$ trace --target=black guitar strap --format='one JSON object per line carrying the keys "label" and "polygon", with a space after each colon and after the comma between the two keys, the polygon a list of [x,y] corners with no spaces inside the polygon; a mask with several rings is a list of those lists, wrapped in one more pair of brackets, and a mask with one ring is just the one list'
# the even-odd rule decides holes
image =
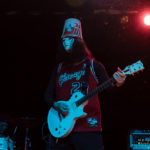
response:
{"label": "black guitar strap", "polygon": [[86,65],[84,78],[82,84],[82,93],[85,95],[89,94],[88,93],[88,84],[90,69],[90,62],[89,58],[86,62]]}

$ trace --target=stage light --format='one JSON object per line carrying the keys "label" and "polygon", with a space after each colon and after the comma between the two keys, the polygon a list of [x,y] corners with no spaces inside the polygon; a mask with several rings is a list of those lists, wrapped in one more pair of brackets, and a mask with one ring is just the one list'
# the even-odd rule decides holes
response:
{"label": "stage light", "polygon": [[120,24],[124,24],[128,23],[129,19],[128,16],[122,16],[120,22],[122,23]]}
{"label": "stage light", "polygon": [[150,26],[150,13],[148,16],[147,14],[144,18],[144,24],[148,26]]}

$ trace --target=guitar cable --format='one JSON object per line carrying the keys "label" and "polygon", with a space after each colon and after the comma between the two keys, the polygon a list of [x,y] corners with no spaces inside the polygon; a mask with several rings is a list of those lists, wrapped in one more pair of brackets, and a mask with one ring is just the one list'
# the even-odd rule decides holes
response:
{"label": "guitar cable", "polygon": [[[46,124],[47,126],[47,121],[45,121],[42,125],[41,132],[42,136],[42,140],[47,144],[49,144],[51,142],[51,138],[50,134],[46,135],[44,135],[44,128]],[[55,140],[56,144],[58,143],[58,139],[60,138],[56,138],[56,142]],[[50,132],[48,131],[47,131],[48,133]],[[47,129],[48,129],[48,128],[47,127]]]}
{"label": "guitar cable", "polygon": [[[44,142],[48,144],[49,143],[50,143],[49,137],[50,135],[49,134],[45,135],[44,134],[44,129],[46,125],[47,127],[47,121],[45,121],[42,125],[41,131],[42,139]],[[49,133],[48,130],[47,133]]]}

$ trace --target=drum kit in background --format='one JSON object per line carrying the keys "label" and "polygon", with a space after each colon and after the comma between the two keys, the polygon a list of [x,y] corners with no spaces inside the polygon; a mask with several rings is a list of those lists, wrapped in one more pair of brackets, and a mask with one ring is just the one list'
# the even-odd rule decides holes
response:
{"label": "drum kit in background", "polygon": [[[22,117],[18,119],[13,119],[10,121],[0,121],[0,150],[29,150],[33,149],[31,143],[31,128],[34,129],[36,128],[40,129],[41,127],[41,122],[39,118],[33,117]],[[34,137],[36,137],[37,138],[35,134]],[[21,144],[18,143],[21,142]],[[20,132],[19,134],[17,133]]]}
{"label": "drum kit in background", "polygon": [[0,122],[0,150],[13,150],[14,148],[13,140],[11,139],[7,133],[8,131],[8,124],[5,122]]}
{"label": "drum kit in background", "polygon": [[9,137],[8,130],[8,123],[6,122],[1,121],[0,124],[0,150],[14,150],[14,144],[13,140]]}

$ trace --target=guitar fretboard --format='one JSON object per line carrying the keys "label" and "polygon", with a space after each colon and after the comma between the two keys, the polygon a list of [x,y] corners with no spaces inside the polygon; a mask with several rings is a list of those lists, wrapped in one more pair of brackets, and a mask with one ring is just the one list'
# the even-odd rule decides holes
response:
{"label": "guitar fretboard", "polygon": [[75,102],[77,106],[81,105],[82,104],[87,100],[99,92],[101,92],[109,87],[111,87],[113,83],[115,83],[116,82],[114,78],[113,77],[111,78],[100,85],[95,89],[85,96],[79,100]]}

